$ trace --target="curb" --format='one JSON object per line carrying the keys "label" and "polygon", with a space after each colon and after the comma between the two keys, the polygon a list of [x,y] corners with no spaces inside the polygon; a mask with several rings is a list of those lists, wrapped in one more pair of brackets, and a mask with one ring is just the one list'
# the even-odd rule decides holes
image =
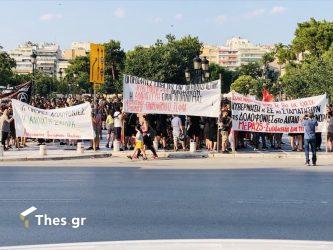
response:
{"label": "curb", "polygon": [[103,153],[99,154],[93,154],[83,155],[63,156],[55,156],[35,157],[24,157],[10,158],[0,157],[0,162],[4,162],[21,161],[39,161],[58,160],[63,160],[82,159],[90,159],[107,158],[112,156],[112,153]]}

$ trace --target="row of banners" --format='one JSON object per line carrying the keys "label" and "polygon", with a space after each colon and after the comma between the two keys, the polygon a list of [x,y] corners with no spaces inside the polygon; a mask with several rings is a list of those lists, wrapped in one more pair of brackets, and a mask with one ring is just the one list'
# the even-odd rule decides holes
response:
{"label": "row of banners", "polygon": [[[220,114],[221,92],[221,84],[219,80],[201,84],[191,85],[182,85],[156,82],[133,76],[125,75],[123,85],[123,111],[127,113],[162,114],[173,114],[195,116],[214,117],[218,118]],[[280,102],[264,102],[233,92],[231,96],[232,126],[234,130],[242,131],[272,133],[303,133],[303,128],[300,122],[305,113],[310,111],[314,112],[319,124],[318,131],[323,131],[324,127],[327,99],[325,95]],[[21,136],[33,138],[64,139],[92,139],[94,135],[92,124],[91,109],[90,102],[66,108],[47,110],[38,109],[23,102],[13,99],[13,111],[17,136]]]}

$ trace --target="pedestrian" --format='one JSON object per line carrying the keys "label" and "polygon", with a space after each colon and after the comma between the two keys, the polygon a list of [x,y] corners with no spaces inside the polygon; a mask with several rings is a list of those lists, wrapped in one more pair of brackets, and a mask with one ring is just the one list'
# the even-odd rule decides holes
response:
{"label": "pedestrian", "polygon": [[6,142],[8,138],[10,131],[10,123],[12,122],[13,118],[9,119],[8,114],[8,109],[6,108],[3,112],[2,116],[0,118],[1,137],[1,143],[4,151],[9,149],[6,147]]}
{"label": "pedestrian", "polygon": [[154,159],[158,158],[158,156],[154,147],[153,146],[152,138],[150,133],[151,133],[150,129],[149,122],[146,115],[143,115],[140,120],[140,123],[143,135],[143,143],[146,151],[146,149],[148,149],[153,153],[153,157]]}
{"label": "pedestrian", "polygon": [[316,154],[316,128],[318,125],[318,123],[315,117],[313,112],[308,112],[310,113],[305,114],[302,120],[302,125],[304,128],[304,138],[305,154],[306,160],[305,164],[310,167],[309,151],[311,147],[312,155],[312,162],[313,166],[316,166],[317,159]]}
{"label": "pedestrian", "polygon": [[[178,140],[180,140],[183,133],[182,123],[181,120],[178,115],[174,115],[172,120],[171,121],[172,130],[174,146],[174,151],[178,151]],[[185,150],[184,140],[181,141],[181,142],[183,150]]]}
{"label": "pedestrian", "polygon": [[121,145],[121,133],[123,120],[123,116],[120,110],[120,107],[118,106],[114,109],[116,110],[114,114],[113,113],[114,125],[115,141],[119,142]]}
{"label": "pedestrian", "polygon": [[228,148],[228,143],[229,133],[231,126],[232,121],[230,117],[228,116],[228,112],[226,111],[222,111],[221,126],[222,145],[222,153],[229,153]]}
{"label": "pedestrian", "polygon": [[147,156],[146,155],[144,146],[143,141],[143,132],[140,125],[139,125],[135,127],[136,132],[135,141],[135,146],[134,151],[132,155],[133,156],[128,156],[128,158],[133,159],[137,159],[139,154],[143,153],[142,154],[143,156],[143,160],[147,160]]}
{"label": "pedestrian", "polygon": [[112,116],[112,110],[108,110],[106,119],[105,124],[107,131],[106,144],[106,148],[107,148],[111,147],[112,149],[114,137],[114,120]]}

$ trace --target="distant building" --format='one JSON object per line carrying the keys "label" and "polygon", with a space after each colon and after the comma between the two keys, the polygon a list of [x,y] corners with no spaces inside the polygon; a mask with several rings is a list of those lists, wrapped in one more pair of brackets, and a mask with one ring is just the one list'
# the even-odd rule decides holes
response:
{"label": "distant building", "polygon": [[16,62],[16,67],[15,71],[19,74],[27,74],[32,73],[33,68],[31,55],[35,52],[37,56],[36,61],[37,62],[36,69],[41,71],[51,76],[55,75],[57,61],[61,58],[61,51],[59,45],[52,43],[35,44],[31,42],[27,42],[27,43],[20,45],[15,49],[9,52],[10,57],[12,57]]}
{"label": "distant building", "polygon": [[86,56],[86,55],[90,50],[90,43],[88,42],[73,42],[70,49],[64,50],[62,54],[62,58],[68,60],[72,60],[80,56]]}
{"label": "distant building", "polygon": [[203,50],[201,55],[202,57],[206,57],[210,62],[210,63],[214,63],[219,64],[219,48],[218,46],[210,45],[204,45]]}
{"label": "distant building", "polygon": [[[239,66],[253,62],[259,62],[264,54],[272,49],[270,46],[266,46],[254,45],[247,40],[239,37],[234,37],[227,41],[225,46],[220,46],[204,45],[203,51],[201,57],[206,56],[208,60],[212,63],[216,63],[220,65],[233,70],[234,69]],[[216,55],[219,58],[216,61]]]}
{"label": "distant building", "polygon": [[67,68],[71,65],[70,64],[69,60],[63,59],[59,59],[57,62],[56,72],[56,76],[58,80],[64,79],[63,78],[66,76],[67,72],[66,73]]}

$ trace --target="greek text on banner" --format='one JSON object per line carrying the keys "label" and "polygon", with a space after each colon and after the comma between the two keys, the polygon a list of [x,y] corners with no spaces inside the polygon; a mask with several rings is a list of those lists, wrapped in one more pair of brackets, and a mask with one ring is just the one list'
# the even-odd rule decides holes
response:
{"label": "greek text on banner", "polygon": [[13,115],[15,123],[16,135],[20,137],[53,139],[93,139],[94,135],[92,124],[91,107],[89,103],[86,103],[70,107],[57,109],[46,110],[40,109],[14,99],[12,99]]}
{"label": "greek text on banner", "polygon": [[306,112],[313,112],[318,121],[317,132],[323,132],[325,119],[325,113],[327,102],[326,95],[315,96],[307,98],[278,102],[264,102],[253,99],[235,92],[233,92],[231,100],[232,116],[232,126],[234,130],[255,132],[274,133],[304,133],[301,120]]}
{"label": "greek text on banner", "polygon": [[128,75],[124,75],[123,86],[124,112],[133,113],[160,114],[173,114],[199,116],[215,117],[219,116],[221,92],[221,85],[219,80],[201,84],[189,85],[172,84],[152,81],[137,77]]}

